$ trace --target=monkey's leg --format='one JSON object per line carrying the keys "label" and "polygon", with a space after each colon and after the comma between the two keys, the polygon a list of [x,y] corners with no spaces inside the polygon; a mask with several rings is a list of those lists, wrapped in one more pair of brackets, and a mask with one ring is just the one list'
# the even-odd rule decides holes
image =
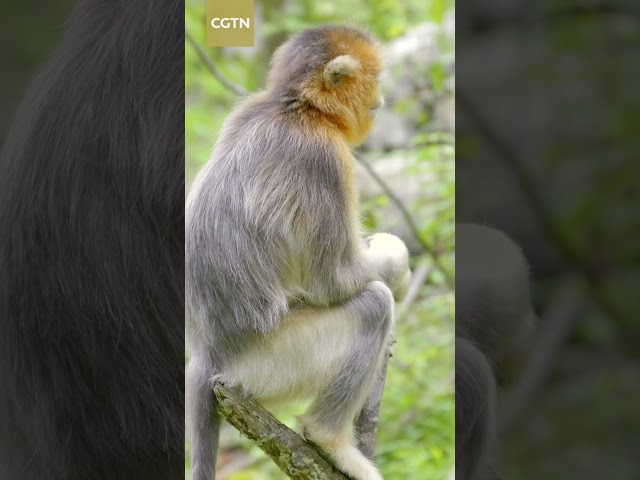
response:
{"label": "monkey's leg", "polygon": [[380,282],[371,282],[365,290],[345,303],[343,310],[346,317],[344,321],[356,321],[357,330],[347,355],[343,359],[335,375],[315,399],[307,412],[300,419],[305,437],[320,448],[332,461],[336,467],[355,480],[382,480],[381,476],[375,467],[353,444],[353,421],[370,391],[374,380],[381,366],[381,362],[393,321],[393,297],[388,287]]}
{"label": "monkey's leg", "polygon": [[373,281],[365,289],[340,306],[329,308],[306,308],[294,309],[278,328],[257,342],[225,370],[225,380],[231,385],[240,385],[267,407],[296,398],[315,398],[310,409],[300,418],[305,436],[323,450],[337,467],[356,480],[381,480],[380,476],[373,464],[352,445],[353,420],[365,401],[379,370],[393,321],[393,295],[383,282]]}
{"label": "monkey's leg", "polygon": [[190,358],[185,377],[185,400],[187,427],[187,432],[190,438],[192,475],[192,480],[212,480],[215,476],[215,470],[219,436],[220,417],[216,409],[215,398],[212,388],[212,380],[216,374],[206,354],[201,356],[195,355]]}

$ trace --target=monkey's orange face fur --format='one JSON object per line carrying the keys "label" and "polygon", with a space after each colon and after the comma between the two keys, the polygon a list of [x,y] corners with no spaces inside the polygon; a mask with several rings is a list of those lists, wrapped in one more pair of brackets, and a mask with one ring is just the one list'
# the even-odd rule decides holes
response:
{"label": "monkey's orange face fur", "polygon": [[340,130],[348,144],[355,145],[362,143],[371,129],[376,109],[383,104],[378,79],[382,69],[382,61],[378,51],[378,44],[368,32],[357,27],[347,26],[327,26],[310,30],[294,37],[277,50],[274,56],[268,82],[268,88],[287,104],[295,105],[295,109],[320,123],[327,122]]}
{"label": "monkey's orange face fur", "polygon": [[315,81],[303,92],[320,110],[347,121],[338,123],[349,144],[356,145],[363,142],[372,127],[375,109],[381,105],[381,97],[378,79],[382,66],[382,62],[373,43],[339,32],[334,32],[330,36],[333,47],[332,58],[316,76]]}

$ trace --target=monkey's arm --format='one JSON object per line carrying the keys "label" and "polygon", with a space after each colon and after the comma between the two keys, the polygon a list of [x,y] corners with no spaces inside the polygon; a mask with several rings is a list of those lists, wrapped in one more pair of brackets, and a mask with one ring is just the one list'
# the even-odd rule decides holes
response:
{"label": "monkey's arm", "polygon": [[349,149],[339,145],[335,147],[327,146],[315,151],[304,163],[304,172],[310,177],[304,179],[305,188],[299,190],[297,241],[302,247],[301,251],[309,253],[302,263],[302,284],[309,302],[324,305],[342,302],[364,288],[367,283],[376,280],[386,283],[397,298],[401,297],[409,284],[408,250],[400,239],[392,235],[379,233],[363,241],[360,236],[360,228],[357,210],[357,201],[352,174],[353,158]]}

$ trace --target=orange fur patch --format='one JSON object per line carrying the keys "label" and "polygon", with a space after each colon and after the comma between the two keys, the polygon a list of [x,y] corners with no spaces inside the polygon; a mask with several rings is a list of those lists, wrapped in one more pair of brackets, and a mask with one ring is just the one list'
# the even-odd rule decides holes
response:
{"label": "orange fur patch", "polygon": [[370,109],[378,100],[380,96],[377,78],[382,68],[382,61],[376,45],[345,32],[336,31],[329,34],[331,58],[335,58],[342,55],[349,55],[357,59],[360,65],[356,71],[334,88],[327,88],[322,71],[317,72],[312,81],[302,89],[301,95],[308,100],[326,116],[342,133],[350,145],[357,145],[363,142],[372,127],[372,121],[370,115]]}

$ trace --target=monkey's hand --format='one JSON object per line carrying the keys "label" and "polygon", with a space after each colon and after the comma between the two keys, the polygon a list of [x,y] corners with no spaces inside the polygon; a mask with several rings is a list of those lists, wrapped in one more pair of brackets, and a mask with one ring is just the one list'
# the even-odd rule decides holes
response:
{"label": "monkey's hand", "polygon": [[394,297],[397,302],[401,302],[405,297],[408,291],[411,282],[412,274],[411,270],[407,267],[406,273],[405,274],[400,281],[397,286],[393,291]]}
{"label": "monkey's hand", "polygon": [[380,276],[382,280],[392,291],[397,302],[402,300],[408,289],[411,278],[411,274],[408,261],[409,255],[407,247],[401,239],[393,235],[385,233],[377,233],[365,239],[365,244],[369,247],[365,251],[367,256],[371,259],[377,272]]}

